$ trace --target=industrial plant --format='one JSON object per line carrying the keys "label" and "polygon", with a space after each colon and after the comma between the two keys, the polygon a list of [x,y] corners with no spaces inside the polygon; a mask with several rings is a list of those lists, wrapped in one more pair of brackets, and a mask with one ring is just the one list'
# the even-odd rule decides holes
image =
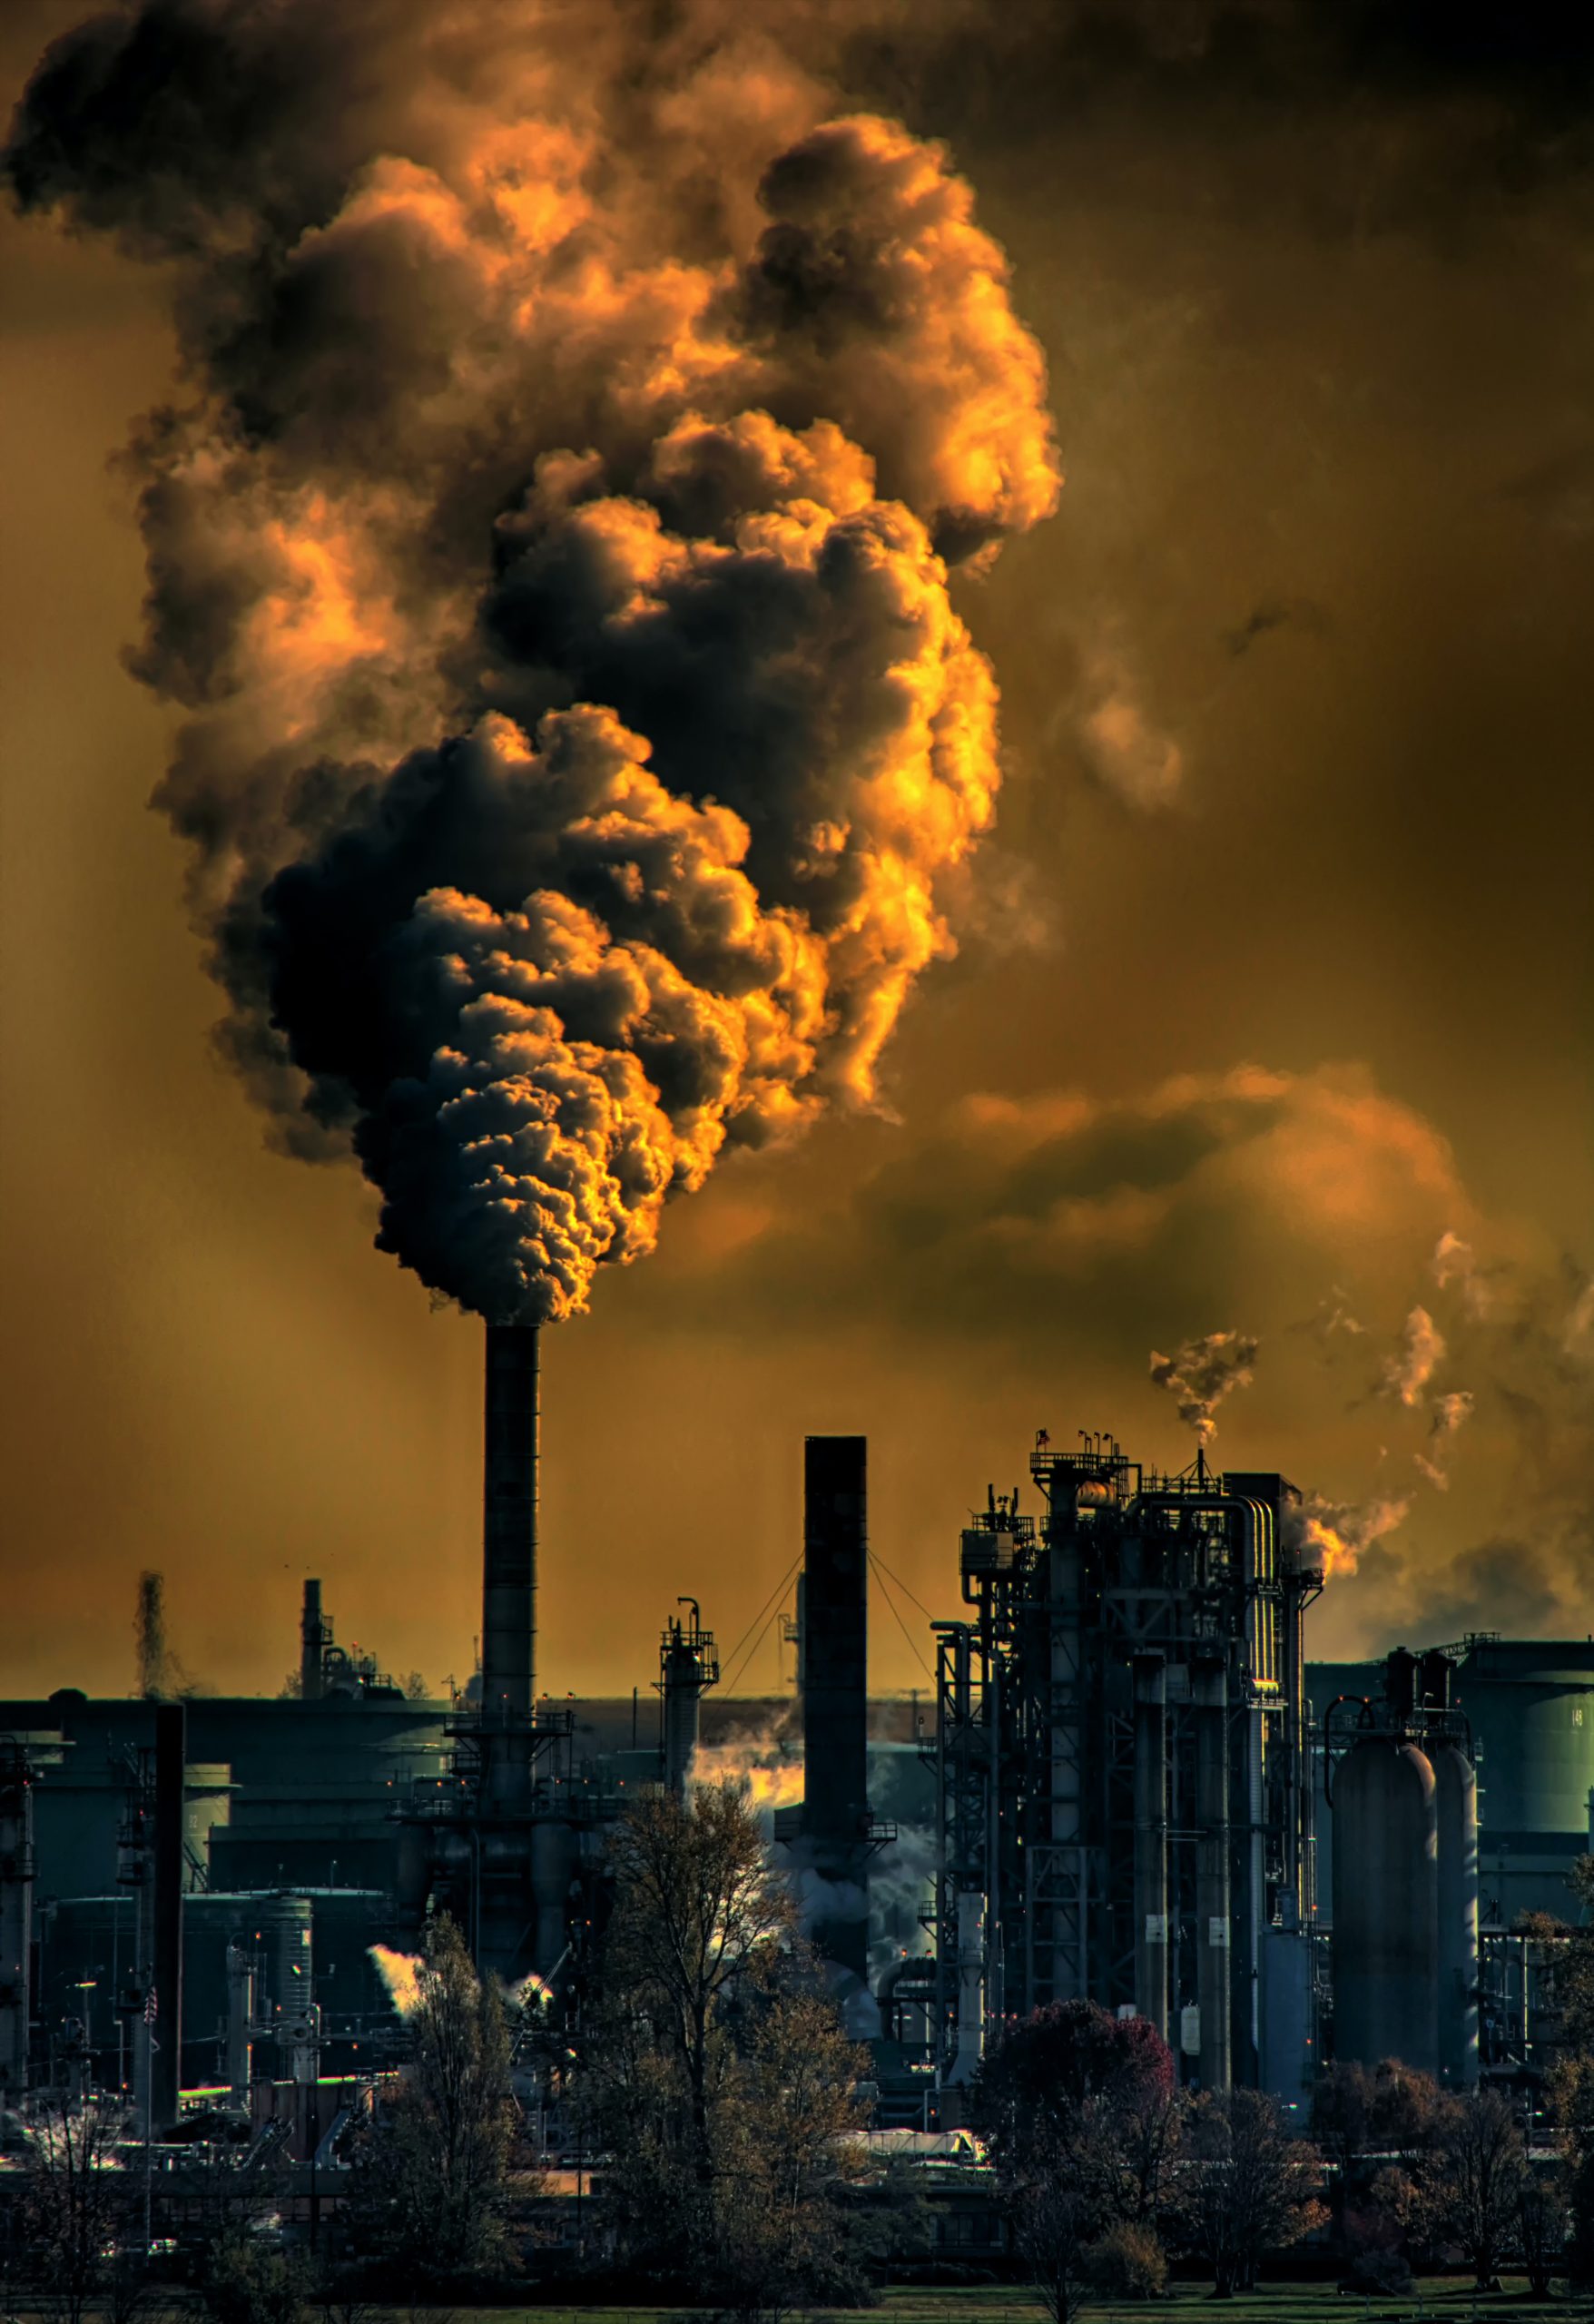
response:
{"label": "industrial plant", "polygon": [[1037,1436],[1023,1485],[988,1487],[948,1533],[947,1619],[933,1620],[934,1686],[909,1698],[869,1691],[869,1462],[863,1436],[809,1436],[792,1693],[732,1698],[703,1606],[684,1595],[662,1630],[658,1666],[625,1697],[553,1700],[537,1688],[538,1332],[526,1325],[487,1330],[480,1669],[444,1701],[408,1696],[369,1653],[339,1646],[320,1579],[305,1582],[296,1674],[280,1698],[185,1697],[167,1689],[159,1578],[141,1581],[138,1688],[93,1700],[71,1688],[0,1707],[0,2083],[12,2108],[41,2088],[120,2093],[152,2138],[177,2152],[190,2123],[227,2122],[247,2152],[267,2142],[326,2186],[351,2109],[406,2053],[400,1982],[438,1913],[454,1916],[481,1971],[540,1997],[515,2053],[550,2152],[559,2146],[564,2063],[578,2044],[611,1880],[609,1836],[631,1802],[724,1775],[747,1776],[850,2033],[871,2045],[876,2124],[944,2136],[967,2123],[980,2060],[1001,2030],[1046,2004],[1081,1998],[1156,2026],[1194,2090],[1251,2086],[1302,2110],[1325,2062],[1402,2059],[1453,2087],[1543,2081],[1557,2035],[1536,1949],[1514,1926],[1523,1910],[1571,1914],[1565,1874],[1587,1847],[1594,1777],[1594,1645],[1474,1637],[1357,1666],[1308,1660],[1307,1616],[1322,1587],[1297,1489],[1279,1472],[1152,1471],[1099,1432],[1065,1451]]}

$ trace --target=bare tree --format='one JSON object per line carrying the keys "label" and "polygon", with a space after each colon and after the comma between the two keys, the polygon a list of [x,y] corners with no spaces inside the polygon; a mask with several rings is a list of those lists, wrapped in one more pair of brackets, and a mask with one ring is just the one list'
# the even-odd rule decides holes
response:
{"label": "bare tree", "polygon": [[776,2318],[795,2302],[821,2298],[851,2305],[861,2286],[862,2220],[848,2198],[861,2160],[847,2137],[865,2118],[856,2093],[868,2056],[851,2042],[795,1932],[792,1902],[741,1789],[703,1786],[685,1802],[661,1796],[639,1806],[615,1838],[616,1900],[602,1960],[602,2008],[584,2068],[583,2096],[605,2154],[605,2211],[625,2260],[687,2299],[709,2299],[734,2316]]}
{"label": "bare tree", "polygon": [[445,1915],[432,1925],[418,1976],[418,2000],[408,2019],[415,2056],[405,2085],[364,2135],[356,2154],[356,2207],[384,2255],[431,2279],[495,2266],[504,2258],[514,2112],[509,2083],[509,2047],[501,1997],[494,1981],[478,1979],[456,1924]]}
{"label": "bare tree", "polygon": [[1441,2238],[1458,2247],[1472,2267],[1477,2286],[1483,2290],[1495,2282],[1501,2264],[1514,2249],[1528,2169],[1524,2140],[1510,2102],[1496,2090],[1481,2089],[1449,2099],[1441,2107],[1433,2185],[1433,2225]]}
{"label": "bare tree", "polygon": [[132,2228],[136,2210],[128,2176],[116,2152],[121,2128],[121,2107],[52,2095],[35,2102],[29,2122],[23,2215],[26,2251],[39,2281],[56,2295],[64,2324],[78,2324],[101,2294],[112,2258]]}
{"label": "bare tree", "polygon": [[763,1835],[738,1786],[699,1786],[687,1802],[666,1793],[644,1801],[619,1827],[613,1846],[618,1894],[605,1960],[608,1987],[660,2024],[683,2074],[689,2096],[694,2167],[704,2181],[713,2176],[709,2122],[716,2043],[727,2005],[770,1984],[796,1926],[789,1887],[770,1864]]}
{"label": "bare tree", "polygon": [[1192,2110],[1186,2168],[1181,2178],[1180,2215],[1186,2240],[1211,2268],[1219,2298],[1254,2289],[1263,2257],[1296,2240],[1328,2216],[1318,2197],[1322,2176],[1321,2158],[1314,2145],[1290,2136],[1271,2097],[1256,2090],[1236,2089],[1227,2093],[1205,2093]]}
{"label": "bare tree", "polygon": [[1073,2324],[1089,2299],[1095,2247],[1103,2230],[1102,2191],[1112,2171],[1110,2146],[1106,2137],[1079,2127],[1066,2140],[1053,2128],[1042,2127],[1025,2156],[1004,2173],[1004,2209],[1026,2272],[1057,2324]]}

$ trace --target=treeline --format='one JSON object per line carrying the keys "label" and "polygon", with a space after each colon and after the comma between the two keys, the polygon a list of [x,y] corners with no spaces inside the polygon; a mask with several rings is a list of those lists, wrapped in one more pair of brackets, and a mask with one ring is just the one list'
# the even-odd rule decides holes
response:
{"label": "treeline", "polygon": [[[745,2319],[868,2303],[891,2264],[933,2257],[930,2213],[910,2172],[880,2167],[864,2140],[869,2053],[849,2039],[747,1801],[734,1787],[639,1804],[613,1837],[614,1902],[578,2040],[540,2033],[544,2059],[555,2052],[569,2135],[585,2162],[580,2250],[561,2232],[570,2212],[515,2097],[510,2024],[497,1983],[478,1978],[457,1928],[444,1916],[431,1927],[410,2022],[413,2060],[349,2135],[349,2166],[311,2252],[261,2230],[286,2191],[286,2166],[241,2169],[223,2147],[200,2151],[183,2177],[191,2277],[212,2324],[300,2324],[312,2302],[348,2323],[366,2303],[491,2300],[584,2270],[584,2291]],[[986,2060],[971,2094],[1014,2256],[1060,2324],[1097,2304],[1156,2296],[1172,2269],[1204,2273],[1220,2297],[1251,2290],[1263,2265],[1315,2230],[1356,2288],[1397,2292],[1417,2265],[1467,2263],[1481,2288],[1517,2264],[1541,2292],[1557,2271],[1594,2281],[1594,1929],[1531,1932],[1553,1963],[1565,2054],[1547,2093],[1558,2126],[1554,2149],[1532,2150],[1522,2100],[1496,2087],[1456,2095],[1398,2064],[1331,2067],[1319,2083],[1307,2137],[1264,2093],[1181,2092],[1172,2054],[1147,2022],[1061,2003],[1013,2027]],[[142,2173],[125,2166],[121,2108],[65,2099],[35,2106],[10,2173],[12,2282],[51,2293],[65,2324],[96,2313],[117,2324],[159,2306],[171,2267],[156,2195],[154,2258],[146,2257]],[[1594,1902],[1594,1858],[1577,1876]]]}

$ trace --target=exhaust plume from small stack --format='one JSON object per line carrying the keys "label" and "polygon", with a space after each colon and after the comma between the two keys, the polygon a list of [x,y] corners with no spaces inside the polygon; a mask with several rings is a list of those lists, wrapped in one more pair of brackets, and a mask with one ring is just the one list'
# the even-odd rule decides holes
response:
{"label": "exhaust plume from small stack", "polygon": [[650,1249],[667,1198],[700,1186],[721,1151],[797,1131],[828,1103],[871,1104],[881,1055],[916,977],[951,946],[948,886],[992,819],[999,780],[994,676],[950,601],[949,568],[977,572],[1057,500],[1042,356],[1009,305],[1004,260],[940,149],[841,104],[828,74],[846,28],[820,8],[760,23],[710,4],[659,23],[641,7],[527,11],[485,0],[436,17],[380,0],[330,10],[306,1],[149,0],[85,22],[48,51],[18,112],[5,161],[18,201],[169,267],[185,369],[183,401],[147,419],[133,447],[150,580],[137,675],[189,713],[159,800],[194,851],[193,907],[231,1008],[221,1039],[292,1151],[354,1155],[382,1196],[379,1243],[439,1292],[496,1323],[541,1323],[584,1308],[596,1267]]}
{"label": "exhaust plume from small stack", "polygon": [[1255,1337],[1236,1330],[1215,1331],[1183,1344],[1171,1357],[1153,1351],[1150,1357],[1150,1376],[1154,1384],[1176,1396],[1179,1418],[1194,1430],[1199,1444],[1205,1447],[1216,1433],[1215,1413],[1219,1404],[1235,1390],[1251,1384],[1259,1342]]}

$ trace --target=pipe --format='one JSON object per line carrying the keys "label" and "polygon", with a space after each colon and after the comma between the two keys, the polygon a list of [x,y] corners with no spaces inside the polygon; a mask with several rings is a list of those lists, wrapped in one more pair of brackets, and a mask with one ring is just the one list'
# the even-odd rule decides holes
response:
{"label": "pipe", "polygon": [[1135,1985],[1136,2009],[1166,2042],[1168,2026],[1167,1714],[1166,1662],[1162,1654],[1144,1653],[1134,1657],[1135,1834],[1134,1898],[1136,1939]]}
{"label": "pipe", "polygon": [[255,1983],[253,1959],[241,1943],[229,1942],[226,1957],[228,2001],[227,2038],[227,2075],[233,2103],[247,2108],[252,2078],[252,2035],[255,2009]]}
{"label": "pipe", "polygon": [[535,1693],[535,1604],[537,1530],[539,1391],[537,1328],[534,1325],[487,1325],[486,1335],[483,1598],[481,1718],[482,1787],[485,1803],[500,1812],[525,1812],[531,1791],[531,1724]]}
{"label": "pipe", "polygon": [[958,1982],[955,2053],[945,2080],[950,2084],[966,2085],[974,2080],[983,2057],[985,2014],[985,1960],[984,1899],[978,1891],[962,1890],[957,1896]]}
{"label": "pipe", "polygon": [[186,1707],[181,1702],[159,1704],[155,1709],[153,1967],[156,2013],[151,2066],[151,2117],[158,2129],[174,2127],[180,2112],[182,2022],[182,1941],[184,1872],[184,1795]]}
{"label": "pipe", "polygon": [[1232,2082],[1230,1947],[1231,1921],[1227,1672],[1225,1659],[1216,1653],[1196,1656],[1193,1665],[1192,1691],[1196,1727],[1196,1954],[1200,2080],[1203,2090],[1226,2092]]}
{"label": "pipe", "polygon": [[323,1655],[326,1634],[322,1613],[320,1580],[306,1578],[303,1586],[301,1622],[300,1696],[305,1701],[322,1700],[324,1692]]}

